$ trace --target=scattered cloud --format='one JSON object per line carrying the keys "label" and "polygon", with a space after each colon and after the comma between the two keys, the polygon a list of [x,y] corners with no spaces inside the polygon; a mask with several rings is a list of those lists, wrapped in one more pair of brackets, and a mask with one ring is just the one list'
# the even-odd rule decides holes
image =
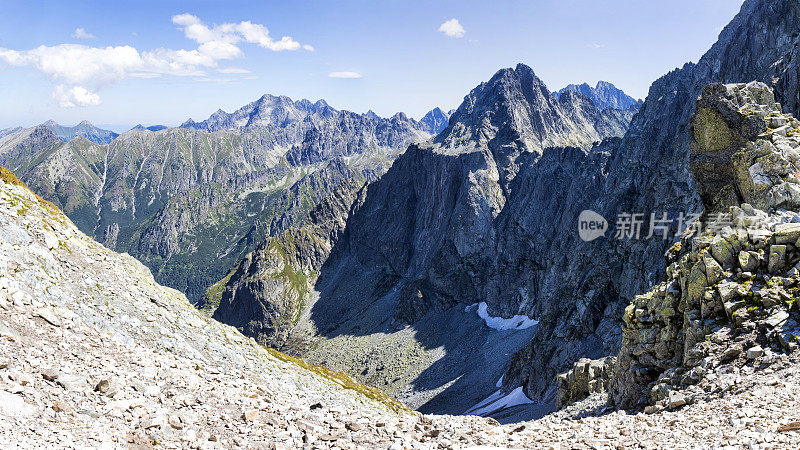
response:
{"label": "scattered cloud", "polygon": [[284,36],[279,39],[275,39],[269,34],[269,30],[263,25],[246,21],[209,26],[202,22],[198,17],[191,14],[186,13],[173,16],[172,21],[182,29],[186,37],[201,44],[201,48],[207,44],[212,44],[211,47],[219,49],[225,46],[234,46],[241,42],[251,43],[273,51],[292,51],[302,48],[313,51],[303,46],[290,36]]}
{"label": "scattered cloud", "polygon": [[360,73],[349,71],[343,71],[339,72],[332,72],[328,74],[328,77],[332,78],[355,79],[359,79],[364,77]]}
{"label": "scattered cloud", "polygon": [[79,27],[73,32],[71,36],[74,38],[79,39],[91,39],[95,38],[95,36],[91,34],[84,29]]}
{"label": "scattered cloud", "polygon": [[461,38],[465,36],[466,31],[457,19],[453,18],[443,23],[442,23],[438,29],[438,31],[443,33],[449,37],[457,38]]}
{"label": "scattered cloud", "polygon": [[243,68],[233,67],[228,67],[226,68],[222,68],[218,70],[218,72],[226,74],[247,74],[251,73],[251,71]]}
{"label": "scattered cloud", "polygon": [[[247,21],[217,25],[207,25],[196,16],[189,14],[181,14],[172,17],[172,22],[177,25],[187,38],[197,43],[197,48],[191,50],[159,48],[151,50],[139,50],[129,45],[121,46],[95,47],[78,44],[43,45],[30,50],[17,50],[0,47],[0,66],[30,67],[44,74],[58,84],[51,95],[62,107],[91,106],[100,104],[98,90],[128,78],[148,79],[164,76],[190,76],[197,80],[219,82],[225,78],[207,78],[206,70],[218,69],[219,62],[241,58],[245,55],[240,47],[242,43],[254,44],[275,52],[302,50],[313,51],[313,46],[301,44],[288,35],[277,39],[270,36],[269,31],[265,26]],[[217,70],[221,73],[230,74],[251,73],[245,69],[230,67]],[[73,34],[74,38],[87,39],[95,37],[79,27]]]}
{"label": "scattered cloud", "polygon": [[315,50],[316,49],[312,46],[308,44],[304,44],[306,45],[303,45],[303,49],[310,52],[314,52]]}
{"label": "scattered cloud", "polygon": [[53,99],[62,107],[68,108],[75,107],[96,106],[101,103],[100,97],[95,93],[80,86],[76,86],[69,88],[63,85],[58,85],[55,89],[52,94]]}
{"label": "scattered cloud", "polygon": [[590,44],[590,47],[596,49],[604,48],[606,46],[603,44],[597,43],[594,43]]}

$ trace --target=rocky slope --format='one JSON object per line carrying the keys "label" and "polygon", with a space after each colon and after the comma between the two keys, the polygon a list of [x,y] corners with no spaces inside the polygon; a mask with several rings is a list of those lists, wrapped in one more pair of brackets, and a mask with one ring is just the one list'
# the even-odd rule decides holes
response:
{"label": "rocky slope", "polygon": [[613,109],[637,109],[641,106],[641,102],[631,97],[621,90],[617,88],[611,83],[604,81],[599,81],[594,88],[585,83],[579,85],[571,84],[552,94],[556,99],[568,92],[576,92],[586,95],[600,109],[612,108]]}
{"label": "rocky slope", "polygon": [[62,126],[51,120],[44,123],[43,125],[52,131],[61,140],[66,142],[76,138],[81,137],[97,144],[108,144],[116,138],[118,134],[112,131],[101,129],[96,127],[87,121],[83,121],[72,127]]}
{"label": "rocky slope", "polygon": [[[380,180],[364,188],[347,216],[347,227],[333,246],[329,256],[303,272],[314,288],[301,303],[306,305],[296,322],[276,328],[292,327],[291,333],[279,343],[291,341],[292,349],[313,360],[354,374],[361,380],[388,390],[414,407],[427,411],[462,413],[491,395],[508,361],[507,357],[531,339],[535,329],[528,326],[494,330],[469,306],[504,292],[516,302],[534,295],[532,287],[505,290],[511,276],[528,280],[536,274],[537,262],[529,260],[529,249],[498,251],[507,241],[508,223],[516,223],[519,209],[508,204],[535,204],[534,184],[547,191],[535,195],[560,199],[583,194],[584,188],[557,188],[550,175],[566,182],[591,167],[602,164],[609,155],[601,150],[588,151],[594,141],[624,134],[631,112],[598,108],[585,96],[572,93],[555,100],[529,67],[521,65],[514,69],[504,69],[472,91],[451,118],[448,126],[429,144],[410,147]],[[237,309],[260,312],[268,299],[272,310],[283,310],[284,298],[259,284],[229,284],[227,291],[236,292]],[[513,303],[491,302],[489,315],[516,314],[520,309]],[[267,322],[251,334],[263,342],[273,342],[273,325]],[[242,316],[233,323],[250,333],[254,329]],[[283,266],[270,264],[260,273],[265,276]],[[506,272],[508,267],[518,267],[528,273]],[[261,324],[265,316],[259,312],[251,318]],[[253,260],[275,260],[269,254]],[[547,148],[568,145],[577,146],[553,150]],[[511,262],[506,257],[522,259]]]}
{"label": "rocky slope", "polygon": [[65,143],[46,125],[19,130],[0,137],[0,162],[15,171],[33,190],[59,206],[85,232],[111,248],[129,253],[147,264],[160,282],[185,292],[194,303],[200,302],[207,287],[224,276],[241,258],[263,240],[301,222],[316,203],[345,178],[376,179],[407,144],[429,137],[419,124],[400,113],[389,119],[334,110],[322,101],[313,104],[305,100],[294,102],[285,97],[266,96],[232,114],[219,112],[197,125],[159,130],[132,129],[103,146],[80,136]]}
{"label": "rocky slope", "polygon": [[288,230],[264,241],[252,252],[248,254],[226,278],[210,288],[207,294],[210,302],[218,305],[213,315],[215,319],[241,329],[247,336],[254,336],[259,343],[281,350],[291,350],[292,343],[288,341],[290,329],[298,320],[308,293],[314,288],[306,274],[312,274],[321,267],[344,228],[350,207],[361,184],[351,178],[343,181],[312,210],[304,226]]}
{"label": "rocky slope", "polygon": [[548,447],[603,448],[615,445],[716,447],[726,445],[754,445],[790,448],[800,443],[791,412],[799,400],[798,361],[779,356],[766,374],[740,373],[735,391],[698,401],[680,410],[652,415],[616,413],[587,417],[586,404],[537,421],[501,426],[492,420],[475,417],[432,416],[409,412],[381,394],[352,382],[345,376],[260,347],[231,328],[200,315],[179,292],[157,285],[146,268],[130,256],[117,254],[89,239],[52,205],[30,193],[11,173],[0,167],[0,355],[0,392],[0,446],[25,448],[146,447],[235,448],[245,447],[294,448],[412,448],[416,449],[488,447],[519,448]]}

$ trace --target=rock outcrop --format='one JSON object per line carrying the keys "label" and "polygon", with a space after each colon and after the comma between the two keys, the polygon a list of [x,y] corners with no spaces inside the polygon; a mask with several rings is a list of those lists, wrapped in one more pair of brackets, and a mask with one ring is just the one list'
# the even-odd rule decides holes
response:
{"label": "rock outcrop", "polygon": [[[688,235],[672,248],[664,282],[634,300],[625,310],[623,341],[611,382],[610,402],[621,409],[642,406],[677,408],[692,400],[672,390],[703,382],[707,391],[720,386],[714,375],[720,366],[738,360],[768,363],[771,352],[792,352],[798,348],[795,341],[800,334],[800,317],[797,302],[800,271],[795,267],[800,261],[800,228],[797,204],[785,193],[797,191],[800,181],[795,176],[800,138],[793,135],[798,123],[790,114],[781,114],[768,87],[761,83],[732,85],[713,84],[703,89],[692,124],[692,165],[704,203],[707,228]],[[764,208],[767,212],[754,208],[749,202]]]}
{"label": "rock outcrop", "polygon": [[697,108],[691,129],[692,137],[690,166],[698,184],[698,192],[707,210],[720,211],[727,207],[747,203],[759,209],[785,208],[800,209],[800,150],[800,122],[790,114],[783,114],[780,104],[775,103],[772,91],[762,83],[753,82],[747,85],[733,85],[711,84],[705,88],[697,104]]}
{"label": "rock outcrop", "polygon": [[615,357],[611,356],[597,360],[592,360],[588,358],[582,358],[574,364],[571,370],[556,377],[557,387],[556,409],[561,409],[592,394],[607,392],[611,376],[616,361]]}

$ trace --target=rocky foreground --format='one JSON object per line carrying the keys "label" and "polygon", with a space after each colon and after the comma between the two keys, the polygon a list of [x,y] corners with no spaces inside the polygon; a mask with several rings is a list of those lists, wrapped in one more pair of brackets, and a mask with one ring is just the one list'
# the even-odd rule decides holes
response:
{"label": "rocky foreground", "polygon": [[139,447],[390,448],[462,448],[476,446],[524,448],[698,447],[754,444],[762,447],[785,448],[800,444],[800,435],[790,422],[800,400],[800,363],[780,354],[768,369],[746,365],[734,371],[731,388],[718,396],[701,398],[681,409],[652,415],[617,412],[603,415],[595,397],[538,421],[502,426],[491,419],[469,416],[425,416],[408,410],[378,392],[352,382],[348,377],[263,349],[234,329],[200,315],[179,292],[158,285],[145,267],[130,256],[116,254],[86,237],[58,210],[32,193],[2,168],[0,192],[0,447]]}

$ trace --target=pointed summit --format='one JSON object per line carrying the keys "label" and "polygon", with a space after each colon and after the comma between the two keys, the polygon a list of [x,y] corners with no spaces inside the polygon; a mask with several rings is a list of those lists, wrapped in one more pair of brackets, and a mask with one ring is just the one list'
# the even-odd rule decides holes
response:
{"label": "pointed summit", "polygon": [[436,107],[427,113],[420,121],[426,131],[433,135],[439,134],[443,129],[447,127],[451,115],[442,111],[440,107]]}

